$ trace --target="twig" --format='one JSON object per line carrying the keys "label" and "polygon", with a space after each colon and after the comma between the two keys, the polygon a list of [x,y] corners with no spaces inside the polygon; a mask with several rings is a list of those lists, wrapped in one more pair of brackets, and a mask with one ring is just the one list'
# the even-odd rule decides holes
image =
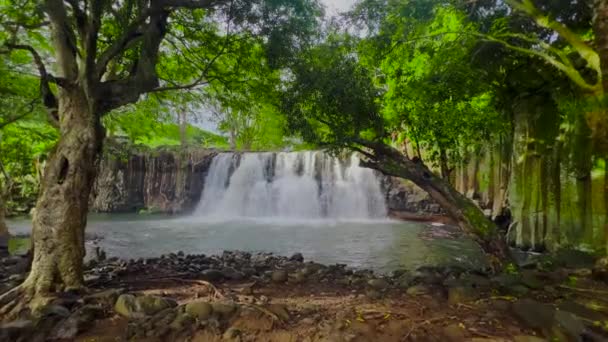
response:
{"label": "twig", "polygon": [[560,285],[557,287],[561,288],[575,291],[584,292],[595,294],[608,295],[608,291],[605,291],[590,289],[577,288],[564,285]]}

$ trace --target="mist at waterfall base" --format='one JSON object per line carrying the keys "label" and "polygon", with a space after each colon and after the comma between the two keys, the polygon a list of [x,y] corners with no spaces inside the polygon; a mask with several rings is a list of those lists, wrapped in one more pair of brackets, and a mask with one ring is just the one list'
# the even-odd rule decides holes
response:
{"label": "mist at waterfall base", "polygon": [[[326,264],[339,263],[358,268],[369,268],[381,272],[389,272],[400,268],[414,269],[419,266],[454,265],[469,268],[485,267],[483,253],[473,241],[461,235],[454,237],[449,227],[437,227],[425,223],[388,220],[381,177],[371,170],[360,167],[356,154],[342,160],[320,152],[294,152],[290,153],[221,153],[214,158],[207,174],[201,200],[192,214],[176,217],[157,215],[117,214],[96,214],[90,216],[87,228],[87,235],[101,237],[86,242],[88,252],[95,246],[100,246],[111,256],[126,258],[145,258],[180,251],[190,254],[221,254],[223,250],[241,250],[253,252],[269,252],[288,256],[294,253],[302,253],[306,259]],[[11,233],[29,233],[31,222],[23,220],[10,222]]]}

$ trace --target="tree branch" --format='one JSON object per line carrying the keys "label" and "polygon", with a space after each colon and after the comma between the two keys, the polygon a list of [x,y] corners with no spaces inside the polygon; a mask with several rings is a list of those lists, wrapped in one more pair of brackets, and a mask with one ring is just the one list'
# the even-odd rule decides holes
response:
{"label": "tree branch", "polygon": [[59,75],[70,80],[76,80],[78,76],[78,67],[76,59],[77,51],[76,38],[69,23],[65,7],[62,0],[45,0],[45,10],[48,14],[50,19],[52,39],[54,44],[57,63],[59,67]]}
{"label": "tree branch", "polygon": [[541,27],[555,31],[564,39],[587,61],[590,67],[598,73],[598,76],[601,76],[600,61],[598,53],[594,49],[584,42],[580,36],[573,32],[561,23],[540,12],[531,0],[505,0],[505,2],[515,9],[525,13],[533,19]]}

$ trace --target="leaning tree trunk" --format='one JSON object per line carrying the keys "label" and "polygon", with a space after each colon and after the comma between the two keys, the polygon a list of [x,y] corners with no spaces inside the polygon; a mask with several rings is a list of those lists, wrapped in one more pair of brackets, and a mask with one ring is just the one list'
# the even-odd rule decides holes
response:
{"label": "leaning tree trunk", "polygon": [[2,191],[0,187],[0,257],[3,257],[9,254],[8,246],[9,238],[9,234],[8,227],[5,221],[5,209]]}
{"label": "leaning tree trunk", "polygon": [[80,88],[68,91],[61,91],[59,99],[60,127],[61,137],[46,165],[33,220],[33,231],[32,235],[34,252],[31,273],[22,285],[28,296],[43,296],[54,291],[79,290],[83,285],[84,230],[87,218],[89,194],[96,174],[96,162],[101,148],[103,133],[98,119],[89,106],[84,92]]}
{"label": "leaning tree trunk", "polygon": [[499,233],[496,226],[482,211],[476,204],[451,186],[448,181],[436,175],[421,162],[406,158],[396,150],[384,144],[358,141],[363,145],[370,148],[374,151],[373,155],[366,153],[370,160],[362,161],[362,166],[375,169],[387,175],[407,179],[413,182],[428,193],[448,214],[451,218],[455,220],[462,229],[476,241],[477,241],[486,253],[496,258],[492,261],[498,263],[510,259],[508,248],[503,237]]}

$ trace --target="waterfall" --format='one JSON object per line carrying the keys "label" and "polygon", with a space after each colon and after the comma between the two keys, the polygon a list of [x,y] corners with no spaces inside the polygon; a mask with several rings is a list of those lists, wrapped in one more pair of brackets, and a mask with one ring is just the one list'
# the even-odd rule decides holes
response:
{"label": "waterfall", "polygon": [[325,218],[345,220],[376,219],[386,217],[387,210],[379,179],[374,171],[359,166],[359,160],[357,154],[352,154],[349,159],[343,160],[318,151],[301,152],[257,153],[222,153],[214,157],[205,181],[202,197],[195,214],[202,217],[223,218],[252,218],[321,219]]}

